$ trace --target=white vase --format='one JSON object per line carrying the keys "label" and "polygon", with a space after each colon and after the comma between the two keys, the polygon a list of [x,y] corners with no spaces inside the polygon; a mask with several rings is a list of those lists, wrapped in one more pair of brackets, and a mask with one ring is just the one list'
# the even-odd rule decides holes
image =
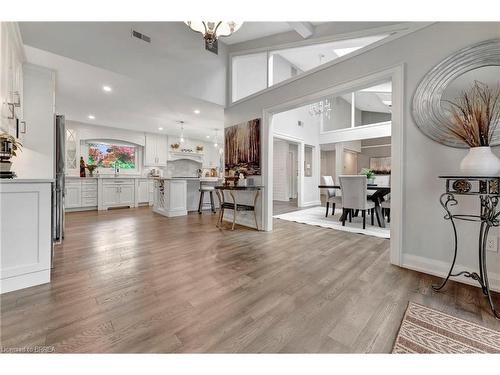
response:
{"label": "white vase", "polygon": [[491,176],[496,176],[500,171],[500,160],[491,150],[490,146],[484,146],[482,147],[476,147],[470,148],[469,152],[462,160],[460,164],[460,170],[464,173],[472,175]]}

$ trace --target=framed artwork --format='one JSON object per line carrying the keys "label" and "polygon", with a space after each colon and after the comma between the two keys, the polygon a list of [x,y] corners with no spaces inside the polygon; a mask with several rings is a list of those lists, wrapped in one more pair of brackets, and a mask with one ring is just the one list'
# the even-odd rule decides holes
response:
{"label": "framed artwork", "polygon": [[224,152],[225,162],[225,169],[226,175],[231,175],[237,172],[243,173],[246,176],[257,175],[261,175],[260,156],[260,125],[261,119],[255,119],[229,127],[225,128]]}
{"label": "framed artwork", "polygon": [[370,169],[375,171],[386,172],[390,172],[391,170],[391,157],[371,157],[370,160]]}

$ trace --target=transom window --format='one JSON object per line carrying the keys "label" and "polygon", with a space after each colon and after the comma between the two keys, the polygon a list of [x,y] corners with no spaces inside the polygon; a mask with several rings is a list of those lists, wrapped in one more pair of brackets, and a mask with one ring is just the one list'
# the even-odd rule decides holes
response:
{"label": "transom window", "polygon": [[233,56],[231,62],[231,75],[232,103],[255,93],[309,71],[317,67],[354,52],[362,48],[386,38],[392,34],[381,34],[364,37],[311,44],[306,46],[238,55]]}

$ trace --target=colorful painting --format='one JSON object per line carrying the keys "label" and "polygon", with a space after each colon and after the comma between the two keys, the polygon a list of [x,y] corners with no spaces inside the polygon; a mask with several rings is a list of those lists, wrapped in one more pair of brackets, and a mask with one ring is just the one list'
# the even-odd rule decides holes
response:
{"label": "colorful painting", "polygon": [[136,155],[135,157],[136,147],[132,146],[115,145],[103,143],[88,143],[88,164],[94,164],[101,168],[109,168],[132,169],[136,169]]}
{"label": "colorful painting", "polygon": [[246,176],[257,175],[261,175],[260,160],[260,119],[255,119],[231,127],[225,128],[225,145],[224,149],[225,159],[225,167],[226,175],[230,175],[233,173],[242,173]]}

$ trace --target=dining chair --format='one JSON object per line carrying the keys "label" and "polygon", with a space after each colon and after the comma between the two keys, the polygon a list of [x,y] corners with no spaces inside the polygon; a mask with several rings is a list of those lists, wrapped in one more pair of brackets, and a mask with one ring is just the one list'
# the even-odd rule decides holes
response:
{"label": "dining chair", "polygon": [[[335,212],[336,205],[342,206],[342,197],[340,196],[336,196],[336,189],[330,188],[332,189],[325,189],[327,193],[326,206],[326,212],[325,217],[329,216],[328,215],[329,205],[331,201],[332,204],[332,216],[333,214],[334,216]],[[334,185],[334,181],[332,176],[323,176],[321,177],[322,181],[322,185]]]}
{"label": "dining chair", "polygon": [[[371,210],[375,207],[375,203],[367,199],[367,176],[350,175],[350,176],[339,176],[342,195],[343,214],[342,215],[342,224],[344,227],[347,215],[352,215],[352,211],[357,210],[362,211],[363,225],[363,229],[366,229],[366,211]],[[373,226],[373,213],[371,216]]]}
{"label": "dining chair", "polygon": [[387,222],[390,223],[390,215],[391,203],[390,194],[388,194],[387,199],[383,201],[382,201],[380,205],[382,209],[383,215],[387,216]]}

